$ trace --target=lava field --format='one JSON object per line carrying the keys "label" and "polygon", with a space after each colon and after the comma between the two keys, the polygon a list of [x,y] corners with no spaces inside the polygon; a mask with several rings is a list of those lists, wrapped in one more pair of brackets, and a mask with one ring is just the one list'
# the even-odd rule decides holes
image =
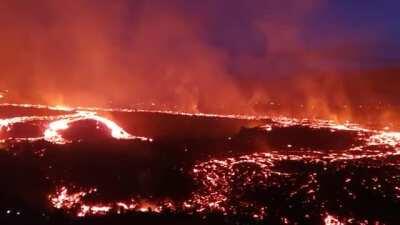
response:
{"label": "lava field", "polygon": [[233,115],[196,114],[162,111],[86,108],[68,108],[31,105],[1,104],[0,109],[0,224],[7,224],[233,224],[310,224],[333,225],[356,224],[400,224],[400,133],[386,130],[377,130],[350,123],[339,124],[331,121],[298,119],[279,117],[257,117]]}

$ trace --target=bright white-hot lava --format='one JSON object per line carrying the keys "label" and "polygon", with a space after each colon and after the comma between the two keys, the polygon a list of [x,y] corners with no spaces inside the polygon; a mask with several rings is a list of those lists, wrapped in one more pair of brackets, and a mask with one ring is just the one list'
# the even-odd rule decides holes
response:
{"label": "bright white-hot lava", "polygon": [[139,139],[145,141],[153,141],[150,138],[133,136],[125,131],[114,122],[106,118],[99,116],[94,112],[84,111],[78,111],[77,113],[70,116],[50,123],[48,127],[44,132],[44,139],[50,142],[60,144],[64,144],[69,141],[65,140],[59,132],[65,130],[69,128],[69,124],[82,120],[94,120],[105,125],[111,132],[111,136],[116,139]]}
{"label": "bright white-hot lava", "polygon": [[73,208],[76,204],[80,203],[83,197],[94,192],[96,192],[96,189],[90,189],[89,191],[85,192],[86,191],[81,191],[71,194],[66,187],[62,187],[57,191],[56,195],[50,196],[49,197],[51,203],[55,208],[59,209],[64,208],[69,209]]}
{"label": "bright white-hot lava", "polygon": [[[113,121],[104,117],[98,115],[93,111],[80,111],[65,107],[55,107],[38,105],[20,104],[0,104],[0,106],[9,106],[25,108],[45,109],[61,111],[67,113],[62,115],[52,116],[20,116],[9,118],[0,119],[0,132],[4,129],[7,131],[11,130],[13,125],[18,124],[40,121],[45,122],[49,122],[46,129],[44,131],[42,137],[26,138],[16,138],[10,137],[9,139],[33,141],[35,140],[42,139],[55,144],[65,144],[69,142],[63,138],[60,132],[66,130],[70,127],[70,124],[80,121],[89,120],[93,120],[106,126],[110,130],[112,138],[127,140],[136,139],[144,141],[152,141],[151,138],[137,136],[131,135]],[[0,138],[1,142],[6,140]]]}
{"label": "bright white-hot lava", "polygon": [[76,216],[81,217],[92,215],[105,215],[111,211],[115,212],[119,214],[125,212],[157,213],[161,213],[162,211],[167,209],[171,211],[175,211],[175,207],[173,203],[167,200],[159,201],[155,202],[147,200],[139,199],[137,200],[133,198],[123,201],[110,202],[94,203],[90,204],[85,202],[85,197],[89,196],[97,191],[96,187],[88,190],[81,190],[76,192],[72,192],[66,187],[62,185],[55,193],[48,196],[51,204],[54,208],[74,211]]}
{"label": "bright white-hot lava", "polygon": [[328,214],[324,220],[325,225],[344,225],[344,223],[340,222],[338,219],[333,216]]}

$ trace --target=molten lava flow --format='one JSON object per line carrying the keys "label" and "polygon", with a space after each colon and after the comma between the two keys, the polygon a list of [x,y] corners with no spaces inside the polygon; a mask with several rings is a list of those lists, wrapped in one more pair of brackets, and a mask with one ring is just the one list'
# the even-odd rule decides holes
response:
{"label": "molten lava flow", "polygon": [[202,113],[192,113],[176,111],[166,110],[147,110],[139,109],[117,108],[112,108],[90,107],[77,107],[57,106],[53,106],[34,104],[25,104],[5,103],[1,103],[0,107],[8,106],[26,108],[44,109],[60,111],[69,112],[81,111],[100,112],[128,112],[132,113],[137,112],[143,112],[156,113],[176,115],[182,116],[199,117],[219,118],[242,119],[250,120],[261,119],[268,119],[271,117],[263,116],[244,115],[232,114],[224,114]]}
{"label": "molten lava flow", "polygon": [[82,191],[71,194],[69,193],[67,188],[65,187],[61,187],[57,192],[55,195],[50,195],[49,197],[50,201],[53,206],[54,207],[58,209],[64,208],[65,209],[70,209],[72,208],[81,201],[83,197],[84,197],[88,194],[90,194],[97,191],[96,189],[92,189],[86,192]]}
{"label": "molten lava flow", "polygon": [[96,205],[91,206],[87,205],[82,205],[80,211],[77,215],[79,217],[83,217],[87,215],[104,215],[108,213],[111,209],[111,207],[110,206]]}
{"label": "molten lava flow", "polygon": [[[314,129],[329,129],[332,133],[348,131],[354,132],[357,139],[360,140],[360,144],[340,151],[328,151],[322,152],[317,149],[308,151],[294,151],[281,153],[278,149],[267,152],[260,152],[238,157],[219,159],[213,159],[195,165],[191,173],[195,182],[201,184],[199,189],[193,192],[190,198],[182,202],[169,202],[167,207],[165,202],[161,202],[144,207],[139,205],[137,201],[132,201],[90,205],[83,202],[75,203],[80,205],[80,209],[76,214],[80,216],[104,214],[108,212],[121,210],[126,211],[146,212],[150,211],[154,213],[161,212],[166,209],[200,214],[210,212],[218,212],[231,215],[238,211],[237,205],[230,204],[238,195],[237,191],[241,192],[259,187],[266,188],[270,179],[288,179],[296,174],[282,172],[276,168],[280,163],[285,162],[320,163],[325,166],[336,162],[345,165],[350,162],[362,159],[368,159],[377,160],[381,158],[400,155],[400,133],[372,130],[366,129],[354,124],[338,124],[328,121],[299,120],[286,118],[273,118],[271,123],[261,127],[266,133],[271,132],[276,128],[302,126]],[[308,176],[306,181],[291,191],[290,196],[294,197],[304,192],[308,194],[309,201],[315,201],[318,190],[318,177],[315,172]],[[249,211],[251,218],[261,221],[268,213],[268,208],[264,205],[255,203],[251,201],[241,201],[241,206]],[[327,214],[322,220],[327,224],[343,224],[336,218]],[[61,129],[66,128],[65,123],[54,124]],[[355,196],[349,190],[348,196]],[[351,182],[351,179],[347,179],[343,182]],[[233,183],[240,187],[232,187]],[[293,147],[288,144],[288,148]]]}
{"label": "molten lava flow", "polygon": [[[0,119],[0,131],[6,128],[6,131],[10,131],[12,126],[16,124],[21,124],[29,122],[42,121],[51,121],[47,128],[44,132],[42,137],[28,138],[15,138],[11,137],[11,139],[18,140],[34,141],[39,139],[43,139],[49,142],[56,144],[64,144],[69,142],[62,137],[62,135],[58,132],[68,129],[70,124],[80,121],[87,120],[93,120],[100,123],[105,125],[110,131],[113,138],[118,139],[123,139],[127,140],[134,139],[138,139],[144,141],[152,141],[152,139],[144,137],[134,136],[130,134],[125,131],[119,126],[114,122],[106,118],[96,115],[96,112],[92,111],[78,111],[74,109],[66,107],[54,106],[56,107],[40,105],[20,104],[1,104],[0,106],[9,106],[25,108],[46,109],[53,110],[62,111],[69,114],[54,116],[25,116],[2,119]],[[6,140],[2,139],[0,140],[4,142]]]}
{"label": "molten lava flow", "polygon": [[63,186],[53,194],[49,195],[50,202],[53,207],[59,209],[70,210],[74,211],[76,216],[81,217],[92,215],[104,215],[111,212],[115,212],[119,214],[123,212],[159,213],[167,209],[170,211],[175,211],[174,204],[167,200],[156,202],[141,199],[137,200],[133,199],[129,199],[128,201],[121,201],[105,203],[100,203],[94,204],[86,203],[84,198],[98,191],[96,188],[89,189],[88,191],[80,191],[72,193],[69,192],[67,187]]}
{"label": "molten lava flow", "polygon": [[[210,158],[201,162],[196,162],[188,173],[198,186],[192,191],[187,199],[178,201],[164,199],[160,200],[138,199],[134,198],[105,202],[86,201],[88,196],[97,191],[97,187],[87,190],[79,190],[71,194],[68,187],[62,187],[49,197],[50,204],[54,207],[80,217],[94,215],[103,215],[113,213],[135,212],[152,213],[169,212],[174,211],[186,213],[206,214],[210,212],[216,212],[225,215],[235,215],[243,211],[252,219],[261,220],[268,216],[273,209],[264,202],[242,197],[246,193],[257,190],[279,189],[283,183],[288,186],[288,194],[284,199],[288,201],[303,198],[302,203],[318,207],[321,211],[318,215],[318,220],[327,225],[343,225],[348,222],[341,222],[342,217],[331,216],[330,210],[325,207],[325,203],[320,201],[321,181],[330,169],[335,171],[334,176],[340,170],[349,166],[358,167],[367,161],[371,163],[372,167],[382,164],[382,160],[391,161],[386,165],[400,168],[398,157],[400,156],[400,132],[376,130],[364,128],[356,124],[349,123],[339,124],[331,121],[299,119],[294,119],[283,117],[268,118],[266,126],[257,127],[257,132],[267,136],[276,130],[297,127],[320,131],[322,130],[332,133],[350,133],[356,141],[347,147],[323,150],[316,148],[309,148],[296,151],[296,146],[291,143],[287,143],[286,147],[271,147],[264,151],[245,153],[241,156],[217,158]],[[110,131],[113,138],[118,139],[136,139],[152,141],[148,138],[132,136],[112,121],[96,114],[96,111],[106,111],[143,112],[139,110],[119,109],[83,108],[69,109],[58,107],[69,114],[58,116],[48,116],[17,117],[0,120],[0,130],[11,129],[14,124],[35,121],[49,121],[48,125],[43,134],[43,139],[52,143],[61,144],[68,143],[59,132],[69,129],[71,123],[84,120],[93,120],[105,125]],[[400,176],[386,176],[383,181],[390,183],[385,194],[400,200]],[[158,111],[151,111],[159,113],[171,113],[177,115],[243,119],[260,119],[252,116],[203,114],[191,114],[180,112]],[[337,178],[342,185],[344,195],[353,200],[359,197],[350,188],[354,178],[347,174]],[[372,176],[362,180],[359,185],[368,190],[378,190],[382,187],[379,176]],[[284,164],[308,166],[321,169],[307,173],[290,170],[284,170],[280,167]],[[51,109],[55,107],[23,105],[20,107],[33,107]],[[363,219],[347,218],[342,221],[361,221],[357,224],[362,224]],[[289,219],[283,215],[281,219],[284,223],[288,223]],[[298,182],[291,186],[284,182],[290,183],[294,181]],[[301,179],[296,180],[299,175],[303,175]]]}
{"label": "molten lava flow", "polygon": [[340,222],[338,219],[328,214],[324,220],[325,225],[344,225],[344,223]]}
{"label": "molten lava flow", "polygon": [[68,142],[59,134],[59,131],[65,130],[69,128],[69,124],[82,120],[94,120],[103,124],[107,126],[107,127],[111,132],[111,136],[116,139],[139,139],[143,141],[152,141],[152,139],[141,137],[133,136],[128,133],[112,121],[103,117],[98,116],[94,112],[82,111],[78,111],[77,113],[72,115],[67,118],[59,120],[54,121],[49,124],[48,129],[45,130],[44,135],[44,139],[47,141],[58,144],[64,144]]}
{"label": "molten lava flow", "polygon": [[[272,131],[278,127],[307,126],[316,129],[329,128],[331,132],[350,131],[354,131],[362,144],[338,151],[329,151],[323,152],[316,150],[298,152],[294,151],[286,152],[282,153],[277,149],[270,152],[262,152],[245,155],[236,158],[214,159],[196,165],[192,171],[194,179],[203,186],[197,192],[193,193],[192,199],[187,202],[187,208],[191,208],[200,213],[206,211],[219,211],[230,214],[238,210],[233,206],[229,203],[238,195],[234,190],[232,185],[240,181],[239,186],[241,190],[239,194],[246,189],[259,188],[266,188],[269,183],[268,180],[272,177],[286,179],[294,175],[290,173],[285,173],[275,168],[283,162],[319,163],[323,165],[329,165],[333,163],[338,163],[342,166],[346,165],[351,162],[362,159],[366,159],[378,161],[381,158],[387,158],[400,155],[400,132],[395,132],[375,131],[362,128],[355,125],[341,125],[326,121],[293,120],[285,119],[275,119],[273,125],[267,125],[263,127],[267,133]],[[299,186],[293,190],[291,195],[295,196],[299,193],[303,192],[308,193],[309,202],[316,198],[316,194],[319,188],[317,174],[314,173],[309,175],[308,181]],[[253,218],[261,218],[257,212],[265,210],[264,206],[257,206],[252,201],[240,203],[248,208],[253,209]],[[331,216],[327,216],[325,220],[325,224],[338,224],[343,225],[337,219]],[[374,189],[379,187],[377,183],[367,188]],[[396,177],[392,177],[393,183],[400,182]],[[353,193],[348,190],[348,195],[355,197]],[[343,182],[350,182],[352,179],[348,179]],[[394,187],[393,193],[397,190],[397,186]],[[293,147],[288,144],[288,148]]]}

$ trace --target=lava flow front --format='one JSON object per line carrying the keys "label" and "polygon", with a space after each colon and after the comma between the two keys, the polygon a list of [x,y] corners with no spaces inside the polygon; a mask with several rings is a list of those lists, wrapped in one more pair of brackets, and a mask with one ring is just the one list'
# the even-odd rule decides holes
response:
{"label": "lava flow front", "polygon": [[[25,104],[18,107],[30,107],[38,109],[43,108],[53,109],[65,111],[66,115],[52,116],[24,116],[8,118],[4,119],[0,119],[0,129],[4,129],[9,132],[14,124],[21,124],[31,122],[40,121],[49,122],[46,129],[43,133],[42,137],[33,137],[25,139],[27,140],[31,140],[43,138],[45,140],[52,143],[60,144],[64,144],[69,141],[65,140],[59,132],[65,130],[69,129],[69,124],[75,123],[81,121],[92,120],[98,123],[103,124],[109,129],[113,138],[118,139],[139,139],[145,141],[152,141],[152,139],[150,138],[133,136],[128,133],[111,120],[104,117],[99,116],[93,111],[81,111],[77,110],[65,109],[61,107],[47,107],[35,105],[29,105]],[[15,106],[19,105],[5,104],[0,106],[0,107]],[[24,138],[17,138],[9,137],[12,139],[17,139],[21,140]]]}
{"label": "lava flow front", "polygon": [[121,218],[128,224],[133,221],[154,221],[156,217],[173,222],[182,221],[195,224],[217,223],[222,224],[260,223],[277,224],[397,224],[400,219],[398,213],[400,209],[400,132],[376,130],[349,123],[341,124],[330,121],[298,119],[279,117],[274,118],[230,115],[194,114],[175,112],[119,109],[83,108],[72,109],[34,105],[2,104],[0,108],[2,118],[0,122],[1,131],[0,174],[5,182],[0,188],[0,212],[10,218],[37,219],[44,224],[59,220],[60,216],[64,221],[89,220],[93,223]]}

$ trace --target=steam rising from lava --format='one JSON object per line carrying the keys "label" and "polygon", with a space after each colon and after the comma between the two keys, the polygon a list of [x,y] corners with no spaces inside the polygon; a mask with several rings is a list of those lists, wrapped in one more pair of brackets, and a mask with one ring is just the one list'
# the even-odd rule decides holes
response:
{"label": "steam rising from lava", "polygon": [[[352,119],[354,110],[365,98],[374,104],[379,100],[389,100],[394,96],[380,95],[381,84],[376,83],[377,76],[361,75],[356,71],[349,79],[339,65],[349,59],[365,54],[373,54],[372,49],[347,48],[343,50],[334,49],[327,55],[325,50],[309,48],[309,44],[304,36],[315,16],[327,3],[322,0],[290,1],[284,4],[279,1],[228,1],[202,1],[198,3],[177,0],[171,1],[129,1],[125,0],[107,1],[91,1],[87,0],[76,2],[43,0],[39,1],[28,0],[23,2],[10,0],[0,2],[0,31],[2,52],[0,56],[0,88],[10,90],[9,101],[45,103],[53,105],[62,104],[75,106],[90,105],[104,106],[117,105],[147,107],[191,112],[252,113],[270,111],[269,101],[277,100],[285,104],[277,112],[293,115],[317,116],[332,119]],[[325,39],[327,46],[333,43],[340,43],[342,39],[350,40],[352,35],[336,27],[335,34]],[[393,119],[393,114],[385,111],[383,117]],[[391,77],[387,83],[397,83]],[[363,90],[363,95],[359,97],[359,90]]]}

